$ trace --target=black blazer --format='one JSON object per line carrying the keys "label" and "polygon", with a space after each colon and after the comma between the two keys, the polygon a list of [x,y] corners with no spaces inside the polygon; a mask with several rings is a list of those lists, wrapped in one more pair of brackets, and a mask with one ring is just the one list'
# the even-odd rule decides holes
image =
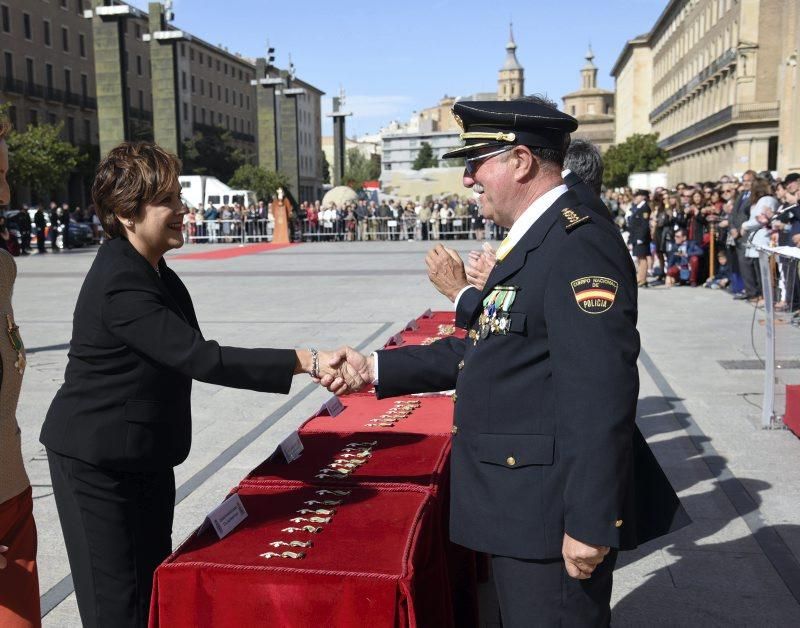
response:
{"label": "black blazer", "polygon": [[[430,345],[379,352],[378,397],[456,388],[452,452],[450,534],[454,542],[484,552],[525,559],[559,558],[565,531],[583,542],[629,549],[642,540],[637,531],[637,482],[634,475],[637,435],[634,423],[639,384],[636,362],[640,346],[637,329],[637,289],[632,261],[616,227],[608,220],[592,220],[590,211],[568,190],[538,219],[504,260],[494,268],[468,319],[469,336],[463,340],[449,338]],[[478,337],[482,301],[497,285],[517,287],[517,296],[510,308],[510,331]],[[577,295],[592,285],[592,278],[606,278],[606,292],[616,283],[610,304],[602,294],[580,302]],[[678,503],[670,487],[671,502],[652,513],[658,529],[670,528]]]}
{"label": "black blazer", "polygon": [[613,218],[608,208],[605,204],[583,180],[580,176],[570,170],[563,179],[567,186],[575,195],[581,204],[595,212],[595,215],[609,220],[613,222]]}
{"label": "black blazer", "polygon": [[127,240],[117,237],[102,244],[86,277],[76,304],[65,381],[52,402],[43,425],[40,440],[49,450],[106,468],[137,471],[162,470],[179,464],[188,456],[191,440],[191,388],[193,379],[226,386],[269,392],[288,393],[297,357],[293,350],[247,349],[220,346],[217,342],[203,339],[188,291],[175,273],[161,259],[158,274]]}

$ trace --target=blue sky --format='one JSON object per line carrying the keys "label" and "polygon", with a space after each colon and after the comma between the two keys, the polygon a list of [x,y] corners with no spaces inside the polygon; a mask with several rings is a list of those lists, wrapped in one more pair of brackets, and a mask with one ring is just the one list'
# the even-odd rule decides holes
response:
{"label": "blue sky", "polygon": [[[609,72],[627,40],[650,29],[668,0],[529,0],[525,1],[411,0],[402,3],[305,0],[292,2],[265,0],[174,0],[175,25],[213,43],[250,57],[263,56],[267,40],[276,48],[277,65],[287,67],[290,53],[299,77],[324,91],[323,112],[331,111],[331,98],[343,86],[348,96],[348,135],[376,131],[394,118],[405,122],[413,111],[436,104],[444,94],[457,96],[496,89],[497,72],[504,60],[509,21],[513,19],[518,59],[525,69],[526,93],[546,93],[560,103],[560,96],[579,88],[579,73],[589,41],[594,51],[600,88],[614,88]],[[147,0],[132,0],[131,4],[146,10]],[[331,133],[329,118],[323,121],[323,134]]]}

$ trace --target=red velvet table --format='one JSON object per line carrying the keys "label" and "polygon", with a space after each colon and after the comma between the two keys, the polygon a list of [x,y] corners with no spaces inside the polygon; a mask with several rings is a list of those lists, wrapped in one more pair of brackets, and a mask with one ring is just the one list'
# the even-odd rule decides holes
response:
{"label": "red velvet table", "polygon": [[[204,626],[349,627],[477,626],[475,554],[448,541],[449,461],[453,406],[450,396],[415,396],[377,401],[373,391],[342,398],[344,410],[335,417],[320,415],[308,419],[299,430],[304,449],[302,456],[290,464],[270,458],[250,472],[233,492],[238,494],[249,516],[221,541],[210,527],[186,540],[155,572],[150,626]],[[453,324],[453,312],[437,312],[430,318],[420,317],[420,330],[402,333],[403,344],[417,344],[441,331],[439,325]],[[410,401],[416,408],[387,427],[367,423]],[[271,547],[270,542],[312,542],[312,547]],[[260,556],[266,552],[304,552],[303,558]],[[336,509],[330,514],[298,513],[303,509]],[[320,529],[312,533],[302,529],[306,524]],[[306,504],[334,500],[342,504]],[[313,515],[331,520],[311,522]]]}
{"label": "red velvet table", "polygon": [[[234,532],[220,541],[211,529],[189,538],[159,567],[154,583],[150,625],[173,628],[266,626],[291,627],[374,626],[378,627],[453,626],[445,553],[433,518],[432,497],[425,489],[412,487],[352,488],[327,524],[318,524],[323,529],[316,534],[281,531],[299,525],[290,521],[307,501],[329,499],[316,494],[315,487],[277,484],[236,489],[249,516]],[[262,553],[287,551],[304,552],[304,559],[261,558]],[[314,543],[310,548],[272,548],[270,542],[296,540]]]}

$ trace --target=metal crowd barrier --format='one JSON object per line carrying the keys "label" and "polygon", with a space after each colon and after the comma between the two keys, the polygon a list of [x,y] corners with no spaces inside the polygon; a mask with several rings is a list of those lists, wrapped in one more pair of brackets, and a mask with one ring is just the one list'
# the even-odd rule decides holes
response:
{"label": "metal crowd barrier", "polygon": [[228,220],[204,220],[200,222],[184,223],[184,235],[187,243],[238,243],[271,241],[274,228],[274,221],[266,219],[243,220],[239,219],[230,219]]}
{"label": "metal crowd barrier", "polygon": [[446,218],[424,222],[416,218],[406,218],[370,217],[350,224],[344,219],[303,221],[302,232],[304,241],[369,241],[410,240],[499,239],[505,236],[497,232],[490,221],[481,222],[470,216],[464,217]]}

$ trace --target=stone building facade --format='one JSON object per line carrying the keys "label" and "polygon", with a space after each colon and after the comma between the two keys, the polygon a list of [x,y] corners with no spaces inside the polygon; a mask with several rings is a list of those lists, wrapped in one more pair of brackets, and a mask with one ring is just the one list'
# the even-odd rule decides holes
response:
{"label": "stone building facade", "polygon": [[[798,167],[797,55],[798,39],[798,4],[796,0],[670,0],[650,32],[628,43],[612,74],[629,91],[638,48],[645,47],[651,51],[652,79],[649,87],[652,101],[648,117],[652,130],[659,134],[659,144],[669,153],[668,172],[670,181],[715,179],[723,174],[738,174],[747,169],[787,171]],[[631,106],[619,99],[618,119],[641,119],[643,102],[630,101]],[[643,85],[632,88],[646,90],[647,71],[639,71]],[[634,132],[635,124],[617,132],[618,141],[629,131]]]}
{"label": "stone building facade", "polygon": [[581,88],[562,97],[564,111],[578,120],[579,128],[571,135],[575,138],[587,140],[598,146],[601,151],[605,151],[614,141],[615,132],[614,123],[615,116],[614,111],[615,94],[611,91],[597,87],[597,74],[598,70],[593,61],[594,55],[590,47],[585,57],[586,62],[581,71]]}
{"label": "stone building facade", "polygon": [[[98,72],[110,72],[121,76],[128,113],[127,137],[131,139],[153,139],[153,116],[151,42],[144,41],[149,29],[148,14],[131,6],[128,16],[121,20],[122,48],[119,58],[96,59],[92,19],[87,19],[84,14],[96,4],[96,0],[0,0],[0,102],[10,104],[9,113],[14,127],[22,130],[29,124],[64,122],[63,138],[77,145],[100,146],[97,89]],[[255,159],[257,107],[254,88],[250,82],[255,76],[255,62],[187,33],[185,38],[175,43],[178,97],[176,111],[180,139],[185,140],[207,127],[218,127],[229,131],[234,143],[248,157]],[[306,93],[299,97],[297,129],[300,189],[294,192],[303,200],[312,200],[322,194],[321,133],[321,90],[296,78],[296,86],[306,88]],[[86,192],[89,183],[75,174],[63,194],[74,204],[84,205],[89,201]],[[22,203],[30,199],[27,190],[17,190],[17,200]],[[127,4],[114,0],[113,5],[123,7]]]}

